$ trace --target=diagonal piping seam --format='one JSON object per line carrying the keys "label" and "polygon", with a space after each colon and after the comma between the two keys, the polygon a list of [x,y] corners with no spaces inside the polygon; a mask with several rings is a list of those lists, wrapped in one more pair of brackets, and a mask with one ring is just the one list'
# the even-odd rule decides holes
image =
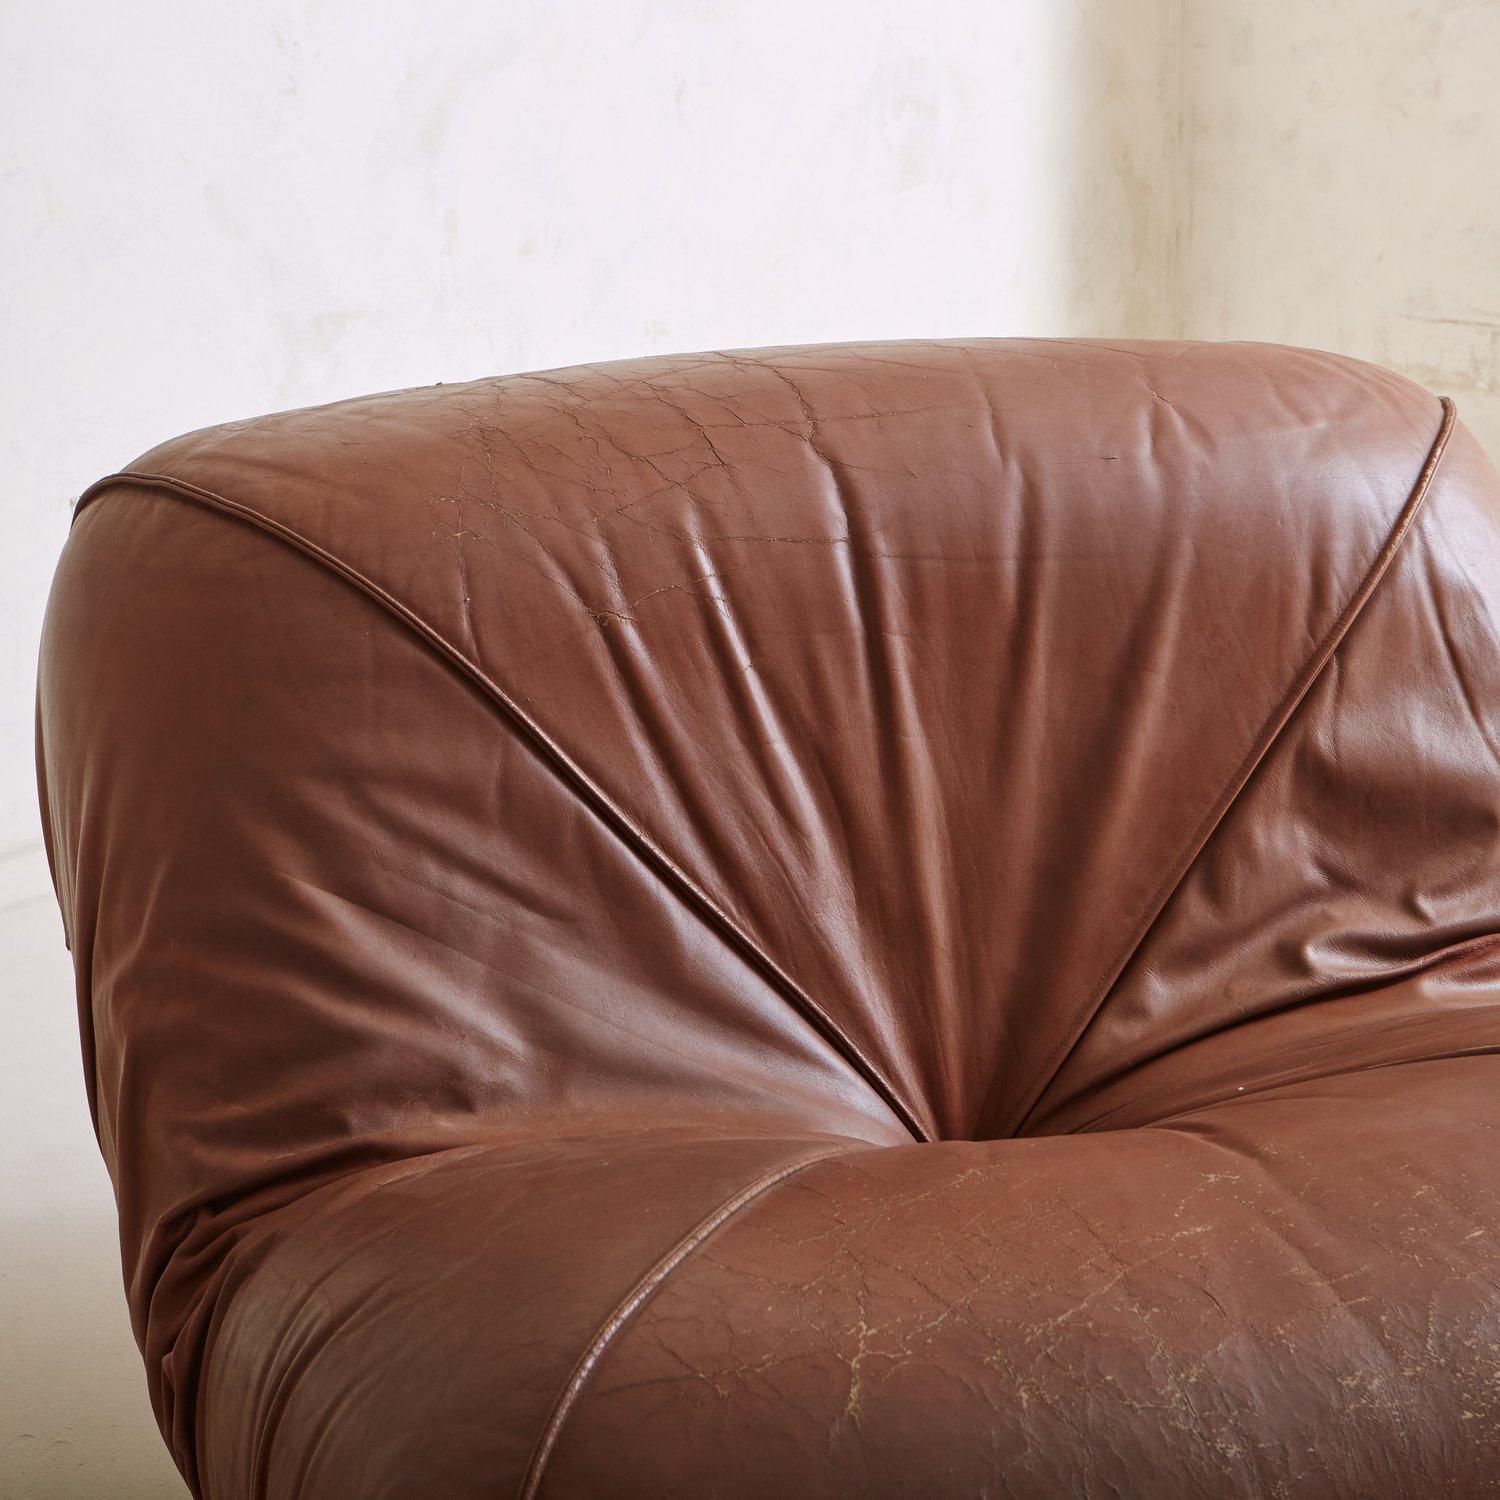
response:
{"label": "diagonal piping seam", "polygon": [[1217,797],[1190,836],[1180,856],[1151,895],[1139,919],[1107,970],[1069,1021],[1063,1037],[1049,1053],[1021,1095],[1012,1124],[1003,1134],[1017,1135],[1025,1128],[1036,1106],[1101,1008],[1216,830],[1278,738],[1367,603],[1398,552],[1428,492],[1455,425],[1457,408],[1451,399],[1443,397],[1440,427],[1410,492],[1385,541],[1344,608],[1312,651]]}
{"label": "diagonal piping seam", "polygon": [[917,1142],[931,1139],[917,1116],[878,1067],[829,1015],[703,888],[630,819],[576,761],[473,660],[421,616],[363,573],[299,532],[249,506],[172,476],[127,470],[102,478],[82,493],[75,508],[74,521],[101,492],[116,485],[135,485],[163,490],[275,536],[359,589],[402,623],[442,659],[477,686],[515,730],[548,763],[559,780],[718,936],[821,1034],[893,1112]]}

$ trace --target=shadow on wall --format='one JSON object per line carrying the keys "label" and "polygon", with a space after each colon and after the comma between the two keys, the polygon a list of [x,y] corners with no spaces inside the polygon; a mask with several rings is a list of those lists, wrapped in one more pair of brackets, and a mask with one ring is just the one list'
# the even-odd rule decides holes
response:
{"label": "shadow on wall", "polygon": [[1180,274],[1177,220],[1182,196],[1180,21],[1176,5],[1157,0],[1120,0],[1112,5],[1069,9],[1060,41],[1067,87],[1058,92],[1050,177],[1059,186],[1057,202],[1066,326],[1053,331],[1079,337],[1162,338],[1175,336],[1180,317]]}
{"label": "shadow on wall", "polygon": [[1311,7],[1293,0],[1234,0],[1231,4],[1184,8],[1183,245],[1179,326],[1199,338],[1253,337],[1320,345],[1388,365],[1457,402],[1464,419],[1493,457],[1500,457],[1500,115],[1494,106],[1494,76],[1500,61],[1500,5],[1472,0],[1340,0]]}
{"label": "shadow on wall", "polygon": [[1500,457],[1500,129],[1492,94],[1500,53],[1500,4],[1460,0],[1418,6],[1406,0],[1337,0],[1311,7],[1296,0],[1230,0],[1211,6],[1124,0],[1073,16],[1067,35],[1069,89],[1060,92],[1055,175],[1068,185],[1059,204],[1068,268],[1068,332],[1208,339],[1253,339],[1331,349],[1388,366],[1458,403],[1462,417],[1494,459]]}

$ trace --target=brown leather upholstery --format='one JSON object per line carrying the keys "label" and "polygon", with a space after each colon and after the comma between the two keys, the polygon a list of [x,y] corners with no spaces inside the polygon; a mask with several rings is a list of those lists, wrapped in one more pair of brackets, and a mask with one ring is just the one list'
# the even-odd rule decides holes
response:
{"label": "brown leather upholstery", "polygon": [[161,1423],[189,1483],[203,1496],[1467,1496],[1494,1492],[1500,1465],[1496,1237],[1500,1232],[1500,481],[1447,407],[1394,375],[1337,357],[1266,347],[1016,341],[829,347],[656,359],[380,396],[208,430],[161,447],[86,494],[58,573],[42,653],[39,756],[56,880],[76,961],[89,1093],[118,1194],[130,1301]]}

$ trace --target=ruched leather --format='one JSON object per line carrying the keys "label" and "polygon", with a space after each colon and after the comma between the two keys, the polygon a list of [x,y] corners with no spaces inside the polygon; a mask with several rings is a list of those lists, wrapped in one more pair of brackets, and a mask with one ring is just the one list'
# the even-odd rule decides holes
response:
{"label": "ruched leather", "polygon": [[1389,372],[1329,355],[1253,345],[979,341],[819,347],[643,360],[385,395],[214,428],[159,447],[84,495],[53,588],[39,674],[39,765],[50,856],[76,968],[89,1098],[118,1198],[128,1294],[157,1416],[198,1496],[1442,1496],[1500,1493],[1500,1097],[1500,480],[1448,406]]}

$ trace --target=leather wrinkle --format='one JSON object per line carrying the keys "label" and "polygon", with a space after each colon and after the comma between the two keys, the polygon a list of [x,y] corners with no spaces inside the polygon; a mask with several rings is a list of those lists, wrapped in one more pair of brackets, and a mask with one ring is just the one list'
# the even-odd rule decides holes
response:
{"label": "leather wrinkle", "polygon": [[[1197,1098],[1166,1115],[1137,1125],[1118,1128],[1139,1131],[1176,1128],[1179,1121],[1229,1103],[1240,1104],[1276,1094],[1279,1090],[1300,1087],[1389,1070],[1422,1067],[1428,1064],[1484,1056],[1500,1056],[1500,1043],[1426,1051],[1419,1057],[1390,1059],[1336,1068],[1320,1067],[1315,1075],[1274,1078],[1257,1087],[1236,1088],[1233,1092]],[[1102,1123],[1127,1106],[1121,1107],[1071,1129],[1072,1134],[1106,1134],[1112,1129]],[[1324,1040],[1350,1035],[1361,1028],[1351,1026],[1328,1033]],[[1157,1090],[1142,1099],[1158,1097],[1166,1090]]]}
{"label": "leather wrinkle", "polygon": [[832,1148],[806,1154],[763,1173],[714,1209],[670,1247],[640,1278],[601,1323],[575,1363],[539,1435],[518,1492],[518,1500],[534,1500],[570,1414],[584,1394],[589,1378],[615,1339],[671,1277],[676,1270],[741,1213],[772,1191],[812,1166],[873,1147]]}
{"label": "leather wrinkle", "polygon": [[996,1133],[1001,1136],[1021,1134],[1040,1099],[1095,1016],[1107,1004],[1110,993],[1223,820],[1283,731],[1365,606],[1402,545],[1428,493],[1456,423],[1456,407],[1451,398],[1443,397],[1440,426],[1411,490],[1386,539],[1337,618],[1311,652],[1274,709],[1264,721],[1246,753],[1186,843],[1184,851],[1155,890],[1112,963],[1071,1018],[1031,1082],[1022,1091],[1014,1124]]}
{"label": "leather wrinkle", "polygon": [[[1261,1013],[1248,1021],[1241,1021],[1203,1033],[1196,1041],[1206,1041],[1242,1025],[1254,1025],[1336,997],[1366,994],[1486,957],[1500,949],[1500,933],[1470,939],[1394,969],[1377,980],[1355,979],[1289,1000],[1286,1004]],[[1071,1128],[1077,1134],[1105,1128],[1104,1122],[1128,1110],[1139,1109],[1168,1094],[1192,1088],[1195,1080],[1191,1078],[1156,1087]],[[1324,1043],[1369,1031],[1369,1022],[1360,1020],[1320,1033],[1319,1041]],[[1171,1053],[1175,1047],[1136,1061],[1137,1068]],[[1433,1055],[1452,1056],[1493,1049],[1477,1048]],[[1336,1076],[1345,1071],[1364,1071],[1363,1066],[1345,1070],[1331,1070],[1318,1076]],[[1403,1060],[1368,1066],[1402,1066]],[[1288,1080],[1281,1080],[1265,1086],[1278,1087]],[[1232,1097],[1248,1097],[1252,1089]]]}
{"label": "leather wrinkle", "polygon": [[125,484],[154,487],[254,527],[299,550],[373,599],[451,666],[470,679],[489,698],[502,718],[546,760],[555,776],[691,910],[819,1032],[893,1112],[917,1142],[930,1139],[919,1118],[884,1075],[823,1008],[721,908],[715,900],[630,819],[545,730],[471,658],[402,601],[344,561],[290,527],[242,503],[169,475],[126,470],[101,479],[81,493],[73,519],[110,487]]}

